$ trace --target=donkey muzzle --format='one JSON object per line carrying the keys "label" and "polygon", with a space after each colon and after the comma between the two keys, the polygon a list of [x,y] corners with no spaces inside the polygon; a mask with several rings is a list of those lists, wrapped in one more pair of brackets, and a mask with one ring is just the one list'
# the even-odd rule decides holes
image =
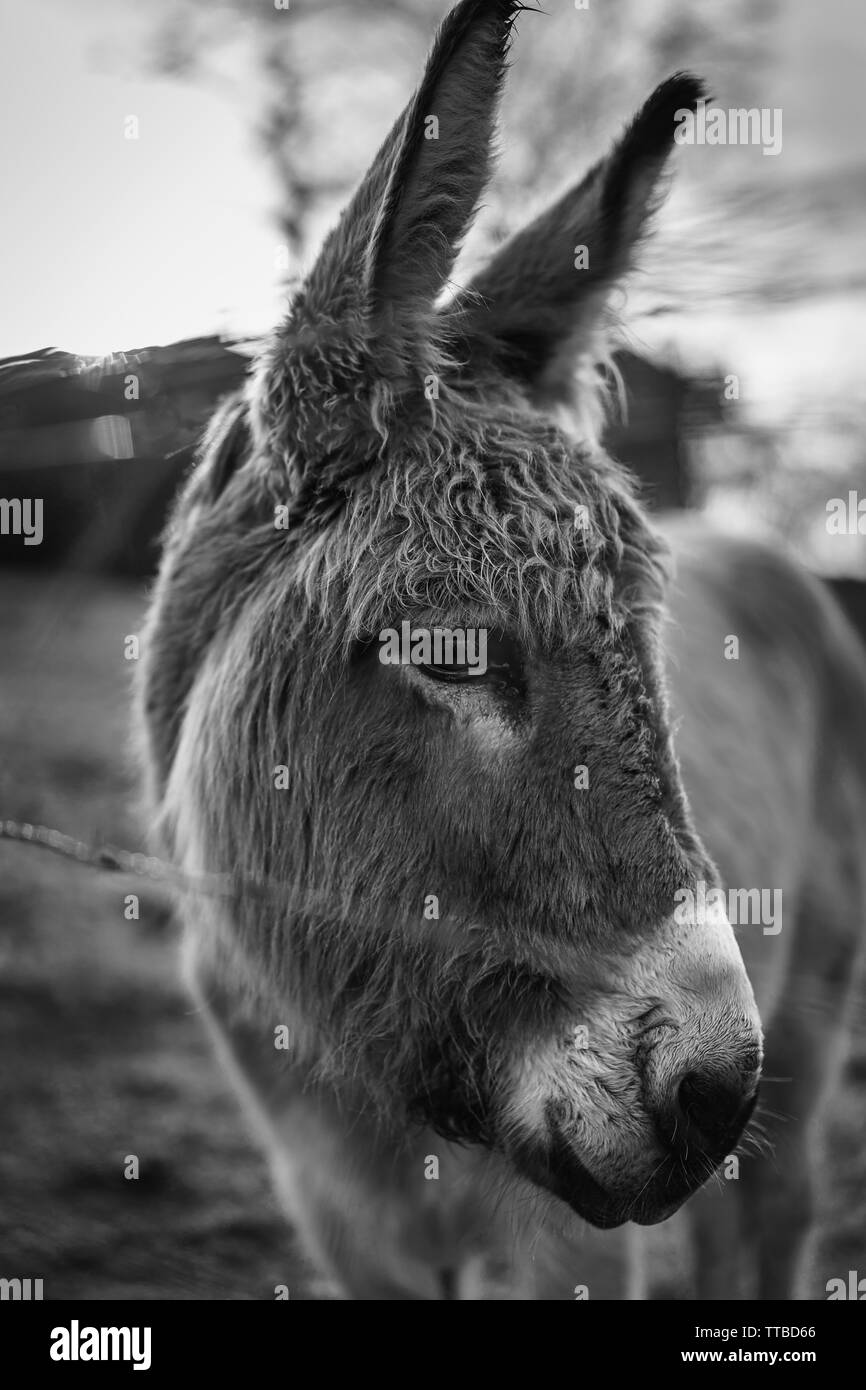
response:
{"label": "donkey muzzle", "polygon": [[578,1016],[587,1020],[578,1045],[564,1047],[552,1040],[523,1062],[510,1108],[513,1162],[521,1174],[557,1196],[595,1226],[610,1227],[631,1220],[645,1225],[665,1219],[702,1185],[735,1148],[755,1107],[762,1059],[762,1032],[753,993],[730,923],[723,917],[686,928],[670,920],[627,957],[611,956],[585,988]]}

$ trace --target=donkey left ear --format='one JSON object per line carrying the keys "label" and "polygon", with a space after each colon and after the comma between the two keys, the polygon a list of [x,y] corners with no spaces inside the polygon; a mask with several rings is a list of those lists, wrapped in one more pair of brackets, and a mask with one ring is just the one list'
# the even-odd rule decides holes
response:
{"label": "donkey left ear", "polygon": [[[334,474],[365,467],[387,430],[384,416],[393,398],[439,364],[440,337],[447,336],[434,304],[447,281],[489,175],[492,137],[514,19],[523,7],[517,0],[461,0],[440,25],[419,89],[395,124],[294,299],[287,318],[260,359],[250,405],[257,448],[285,464],[295,488],[304,477],[321,483],[323,459],[333,460]],[[330,409],[340,396],[359,405],[357,411]]]}
{"label": "donkey left ear", "polygon": [[490,148],[513,22],[522,6],[515,0],[461,0],[440,25],[419,89],[394,126],[334,232],[327,241],[304,289],[307,318],[337,321],[354,316],[372,327],[409,328],[413,316],[431,316],[435,299],[445,285],[488,178],[491,158]]}
{"label": "donkey left ear", "polygon": [[372,311],[387,314],[403,307],[429,308],[445,285],[488,178],[498,97],[504,77],[510,29],[519,6],[511,0],[464,0],[448,16],[438,34],[422,82],[402,118],[402,137],[370,244],[367,269]]}
{"label": "donkey left ear", "polygon": [[699,79],[684,73],[674,75],[655,90],[609,154],[547,211],[505,243],[445,311],[471,373],[479,358],[526,385],[541,403],[571,399],[577,356],[589,347],[611,290],[631,267],[634,251],[658,202],[661,177],[674,141],[676,117],[694,110],[705,91]]}

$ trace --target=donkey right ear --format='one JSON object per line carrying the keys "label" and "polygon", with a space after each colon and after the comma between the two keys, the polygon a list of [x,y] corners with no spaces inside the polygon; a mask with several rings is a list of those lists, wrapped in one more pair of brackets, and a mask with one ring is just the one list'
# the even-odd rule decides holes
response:
{"label": "donkey right ear", "polygon": [[410,336],[419,316],[431,320],[434,301],[446,282],[489,175],[491,141],[512,25],[521,5],[513,0],[461,0],[445,19],[436,36],[421,85],[395,125],[311,273],[304,294],[310,318],[319,314],[332,322],[352,313],[372,325],[384,324],[394,337]]}
{"label": "donkey right ear", "polygon": [[485,363],[522,382],[541,405],[572,400],[577,357],[593,348],[594,331],[602,320],[609,293],[631,267],[635,250],[658,203],[661,177],[674,141],[677,118],[695,108],[705,89],[697,78],[681,72],[657,87],[609,154],[555,204],[507,242],[444,312],[470,374]]}

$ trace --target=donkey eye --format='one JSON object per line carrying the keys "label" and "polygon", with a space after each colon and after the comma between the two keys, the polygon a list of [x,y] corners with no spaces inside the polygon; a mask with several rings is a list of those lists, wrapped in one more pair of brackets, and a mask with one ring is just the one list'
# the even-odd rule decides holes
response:
{"label": "donkey eye", "polygon": [[483,672],[479,667],[459,664],[441,665],[420,663],[417,668],[421,673],[433,679],[452,683],[479,681],[483,680],[490,671],[490,666]]}
{"label": "donkey eye", "polygon": [[467,662],[420,663],[417,668],[420,673],[432,680],[455,684],[473,685],[494,684],[511,689],[517,693],[522,693],[525,688],[523,664],[519,646],[514,640],[503,634],[487,631],[483,663],[471,664]]}

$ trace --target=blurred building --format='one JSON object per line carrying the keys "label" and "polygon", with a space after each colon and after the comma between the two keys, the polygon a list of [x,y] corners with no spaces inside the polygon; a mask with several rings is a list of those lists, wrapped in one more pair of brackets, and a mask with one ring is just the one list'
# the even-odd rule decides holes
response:
{"label": "blurred building", "polygon": [[0,362],[0,496],[44,498],[44,538],[41,545],[25,548],[6,536],[0,545],[0,562],[63,566],[96,573],[137,576],[153,573],[158,555],[158,539],[172,498],[196,440],[217,399],[241,383],[247,366],[244,354],[215,338],[203,338],[99,358],[84,358],[52,348]]}

